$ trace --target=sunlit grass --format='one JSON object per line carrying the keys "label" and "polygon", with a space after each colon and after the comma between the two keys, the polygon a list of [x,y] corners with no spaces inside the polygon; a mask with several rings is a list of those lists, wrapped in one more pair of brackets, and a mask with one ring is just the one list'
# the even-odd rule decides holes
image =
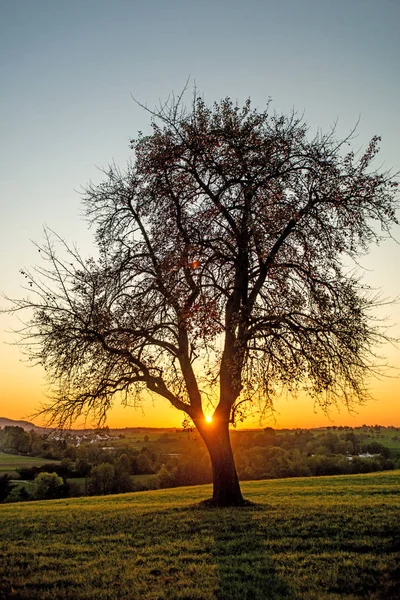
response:
{"label": "sunlit grass", "polygon": [[197,504],[212,493],[210,485],[104,497],[79,498],[0,506],[0,598],[37,599],[133,599],[228,600],[286,598],[315,599],[400,598],[398,563],[400,531],[400,471],[365,475],[249,482],[243,484],[244,495],[256,504],[252,507],[237,509],[207,509]]}

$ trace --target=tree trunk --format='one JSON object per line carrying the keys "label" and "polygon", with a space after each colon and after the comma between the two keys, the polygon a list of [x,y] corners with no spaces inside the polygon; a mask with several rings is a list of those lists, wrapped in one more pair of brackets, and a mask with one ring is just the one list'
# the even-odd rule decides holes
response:
{"label": "tree trunk", "polygon": [[243,506],[245,502],[242,495],[235,465],[230,441],[228,421],[222,421],[214,420],[210,423],[195,423],[206,445],[209,452],[212,466],[213,476],[213,495],[210,504],[217,506]]}

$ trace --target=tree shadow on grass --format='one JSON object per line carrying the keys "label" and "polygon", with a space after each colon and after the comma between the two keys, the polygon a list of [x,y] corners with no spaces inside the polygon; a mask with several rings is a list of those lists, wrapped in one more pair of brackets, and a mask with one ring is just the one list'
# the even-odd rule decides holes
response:
{"label": "tree shadow on grass", "polygon": [[292,599],[296,597],[294,592],[282,578],[277,574],[273,561],[267,552],[262,533],[254,516],[257,506],[229,509],[206,508],[202,509],[204,520],[213,531],[214,543],[212,553],[219,583],[215,596],[217,600],[265,600]]}

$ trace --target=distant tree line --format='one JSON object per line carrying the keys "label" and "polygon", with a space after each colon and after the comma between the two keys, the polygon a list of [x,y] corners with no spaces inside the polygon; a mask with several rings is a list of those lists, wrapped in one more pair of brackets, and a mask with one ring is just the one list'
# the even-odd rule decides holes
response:
{"label": "distant tree line", "polygon": [[[20,427],[7,427],[0,429],[0,451],[28,456],[40,456],[44,458],[57,458],[59,462],[30,467],[18,468],[13,476],[3,475],[0,479],[0,502],[10,502],[34,499],[49,499],[83,495],[102,495],[210,483],[212,478],[209,456],[202,441],[194,435],[186,433],[162,434],[154,442],[144,435],[140,450],[128,437],[121,436],[114,448],[101,447],[103,442],[72,445],[65,440],[33,432],[26,432]],[[356,429],[331,427],[324,430],[293,430],[281,431],[268,427],[261,431],[232,431],[232,444],[240,480],[247,480],[363,473],[400,468],[400,429],[369,428],[365,427]]]}

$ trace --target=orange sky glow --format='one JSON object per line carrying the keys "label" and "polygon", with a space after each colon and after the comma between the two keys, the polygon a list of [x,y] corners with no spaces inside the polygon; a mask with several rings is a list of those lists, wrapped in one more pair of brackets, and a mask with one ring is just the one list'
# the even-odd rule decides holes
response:
{"label": "orange sky glow", "polygon": [[[314,406],[313,400],[305,396],[281,399],[276,402],[274,416],[266,418],[260,423],[260,415],[256,412],[248,416],[243,423],[238,424],[238,428],[256,428],[270,426],[277,428],[307,428],[340,425],[359,426],[365,424],[369,425],[400,426],[399,393],[399,380],[397,376],[371,380],[370,388],[373,399],[363,406],[355,406],[353,411],[349,413],[345,406],[331,409],[328,417],[320,408]],[[2,345],[0,356],[0,416],[17,420],[22,419],[31,420],[38,425],[45,424],[41,419],[32,417],[45,401],[48,388],[41,367],[32,367],[21,361],[21,352],[18,347]],[[165,427],[178,428],[182,426],[184,414],[172,407],[164,398],[155,398],[144,402],[142,409],[121,405],[117,398],[108,416],[107,425],[112,428],[139,427]],[[94,426],[95,423],[81,419],[76,423],[76,427]],[[395,360],[397,352],[392,350],[391,359]]]}

